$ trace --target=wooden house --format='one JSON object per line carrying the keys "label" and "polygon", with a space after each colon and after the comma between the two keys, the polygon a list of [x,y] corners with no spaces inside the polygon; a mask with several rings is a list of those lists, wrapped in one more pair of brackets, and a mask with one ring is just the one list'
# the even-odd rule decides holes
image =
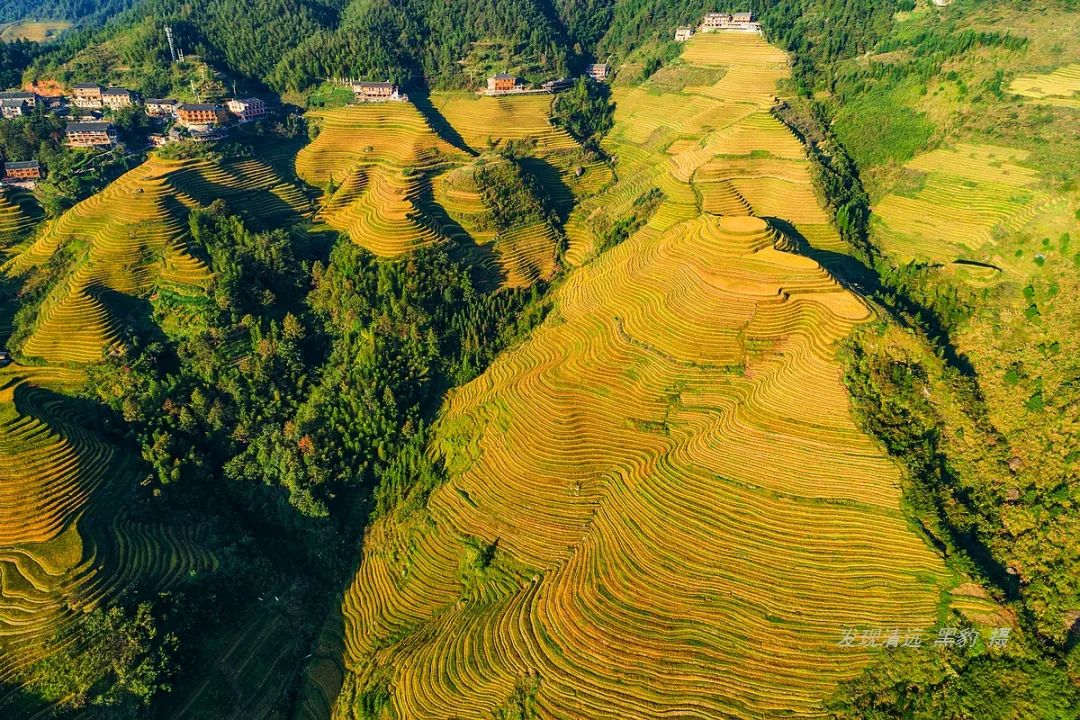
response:
{"label": "wooden house", "polygon": [[72,122],[67,125],[65,132],[66,144],[71,147],[93,147],[112,146],[117,140],[116,131],[110,123],[104,122]]}
{"label": "wooden house", "polygon": [[182,103],[177,108],[177,116],[180,122],[186,126],[197,125],[211,125],[224,124],[227,119],[227,112],[225,106],[218,104],[198,104]]}
{"label": "wooden house", "polygon": [[99,85],[95,83],[80,83],[72,86],[72,102],[76,107],[83,108],[99,108],[103,107],[103,88]]}
{"label": "wooden house", "polygon": [[24,182],[37,180],[41,178],[41,172],[40,165],[37,160],[26,161],[8,162],[4,163],[4,169],[3,180],[6,182]]}
{"label": "wooden house", "polygon": [[521,78],[507,73],[500,73],[488,78],[487,83],[487,88],[489,93],[496,93],[511,92],[524,89],[524,82]]}

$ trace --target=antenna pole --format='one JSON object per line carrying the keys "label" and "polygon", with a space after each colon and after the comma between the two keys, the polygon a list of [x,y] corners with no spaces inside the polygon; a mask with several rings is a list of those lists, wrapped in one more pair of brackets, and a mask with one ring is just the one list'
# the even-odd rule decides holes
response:
{"label": "antenna pole", "polygon": [[168,42],[171,60],[173,63],[177,62],[177,53],[175,47],[171,26],[166,25],[164,29]]}

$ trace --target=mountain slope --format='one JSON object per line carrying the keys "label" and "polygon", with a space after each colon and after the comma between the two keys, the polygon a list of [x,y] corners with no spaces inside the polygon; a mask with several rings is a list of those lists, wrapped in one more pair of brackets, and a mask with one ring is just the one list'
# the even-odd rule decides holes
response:
{"label": "mountain slope", "polygon": [[[676,95],[620,95],[611,146],[619,155],[620,181],[594,201],[606,207],[655,183],[665,200],[636,234],[572,273],[554,294],[552,317],[522,346],[500,357],[484,375],[453,393],[444,409],[434,444],[450,475],[420,509],[393,511],[370,527],[361,567],[344,603],[347,669],[341,716],[354,718],[375,707],[405,717],[446,717],[526,708],[539,717],[694,717],[813,716],[839,680],[853,676],[869,656],[837,645],[845,627],[891,624],[917,628],[933,625],[948,575],[939,559],[902,518],[896,470],[853,422],[835,354],[836,343],[872,313],[815,262],[789,252],[796,244],[740,204],[737,214],[719,217],[697,207],[696,172],[715,162],[709,181],[738,183],[755,204],[800,223],[826,224],[825,216],[785,202],[791,178],[810,178],[800,146],[783,125],[765,113],[784,60],[758,38],[721,34],[688,43],[684,73],[697,61],[730,67],[720,82]],[[760,56],[772,57],[773,69],[759,76]],[[768,463],[746,464],[745,458],[768,454]],[[772,148],[778,159],[760,157],[762,147]],[[792,397],[814,397],[814,403],[790,403]]]}

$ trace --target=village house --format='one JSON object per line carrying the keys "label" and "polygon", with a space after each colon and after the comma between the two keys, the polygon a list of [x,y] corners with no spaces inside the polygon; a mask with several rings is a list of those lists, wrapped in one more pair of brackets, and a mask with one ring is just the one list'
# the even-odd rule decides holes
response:
{"label": "village house", "polygon": [[179,103],[176,99],[168,99],[150,98],[145,100],[145,111],[149,116],[158,118],[175,117]]}
{"label": "village house", "polygon": [[104,122],[72,122],[67,125],[65,132],[66,142],[69,147],[91,147],[112,146],[117,140],[116,131],[110,123]]}
{"label": "village house", "polygon": [[551,93],[559,92],[570,88],[574,83],[573,79],[561,78],[560,79],[548,80],[541,84],[541,89]]}
{"label": "village house", "polygon": [[81,108],[99,108],[103,107],[103,90],[100,85],[92,83],[80,83],[72,86],[72,101],[75,106]]}
{"label": "village house", "polygon": [[595,64],[586,65],[585,74],[592,79],[598,82],[606,82],[610,73],[610,66],[605,63],[599,63]]}
{"label": "village house", "polygon": [[212,125],[225,124],[227,117],[225,106],[218,104],[192,104],[184,103],[177,106],[177,115],[180,122],[186,126],[201,125]]}
{"label": "village house", "polygon": [[694,28],[687,26],[681,26],[676,29],[674,38],[676,42],[683,42],[690,39],[694,33]]}
{"label": "village house", "polygon": [[4,163],[4,167],[3,182],[11,184],[23,184],[32,183],[41,178],[41,169],[37,160],[26,161],[8,162]]}
{"label": "village house", "polygon": [[114,111],[121,108],[131,107],[134,103],[134,97],[132,92],[124,88],[111,87],[104,90],[101,94],[103,105]]}
{"label": "village house", "polygon": [[38,96],[32,92],[17,90],[19,91],[10,91],[0,92],[0,102],[11,100],[12,101],[20,101],[26,104],[29,108],[33,108],[37,106]]}
{"label": "village house", "polygon": [[244,123],[262,119],[268,115],[268,108],[265,102],[258,98],[237,98],[226,101],[226,106],[229,112],[236,117],[239,122]]}
{"label": "village house", "polygon": [[714,12],[705,15],[700,29],[704,32],[711,32],[719,30],[729,30],[760,31],[760,24],[753,21],[753,16],[751,12],[724,13]]}
{"label": "village house", "polygon": [[352,84],[352,90],[356,99],[363,102],[374,102],[400,99],[399,87],[395,84],[390,82],[357,82]]}
{"label": "village house", "polygon": [[522,79],[510,74],[504,73],[500,73],[488,78],[487,83],[487,89],[489,94],[519,91],[524,89],[524,82]]}
{"label": "village house", "polygon": [[204,143],[218,141],[224,139],[228,133],[228,128],[220,125],[213,126],[209,125],[205,126],[189,127],[189,137],[192,142],[199,143]]}
{"label": "village house", "polygon": [[11,119],[24,116],[29,114],[30,109],[24,100],[18,99],[6,99],[0,100],[0,114],[5,119]]}

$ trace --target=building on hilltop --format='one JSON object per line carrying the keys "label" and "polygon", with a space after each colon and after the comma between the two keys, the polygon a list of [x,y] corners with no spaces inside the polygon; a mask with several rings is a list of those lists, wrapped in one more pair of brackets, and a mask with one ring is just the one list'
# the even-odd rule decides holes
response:
{"label": "building on hilltop", "polygon": [[103,90],[100,85],[93,83],[80,83],[72,86],[72,101],[75,106],[81,108],[99,108],[103,107]]}
{"label": "building on hilltop", "polygon": [[102,91],[101,96],[102,102],[104,106],[112,110],[134,106],[134,96],[132,92],[124,88],[111,87]]}
{"label": "building on hilltop", "polygon": [[35,160],[30,161],[12,162],[4,162],[4,167],[3,182],[9,184],[33,184],[33,182],[41,178],[41,171],[40,164]]}
{"label": "building on hilltop", "polygon": [[690,39],[694,33],[694,28],[687,26],[681,26],[676,29],[674,38],[676,42],[683,42]]}
{"label": "building on hilltop", "polygon": [[487,89],[489,94],[512,92],[523,90],[525,86],[524,80],[516,76],[505,73],[500,73],[487,78]]}
{"label": "building on hilltop", "polygon": [[352,84],[352,90],[356,100],[363,102],[374,102],[396,100],[404,99],[400,93],[397,85],[390,82],[368,82],[356,82]]}
{"label": "building on hilltop", "polygon": [[159,118],[175,117],[180,103],[174,99],[147,98],[145,102],[145,111],[149,116]]}
{"label": "building on hilltop", "polygon": [[226,101],[226,107],[231,114],[236,117],[239,122],[244,123],[259,120],[265,118],[269,113],[268,107],[264,101],[258,98],[237,98]]}
{"label": "building on hilltop", "polygon": [[610,74],[610,66],[605,63],[588,64],[585,69],[585,74],[592,79],[598,82],[606,82]]}
{"label": "building on hilltop", "polygon": [[186,103],[178,105],[176,113],[179,120],[184,126],[203,125],[215,125],[224,124],[227,119],[227,113],[225,107],[219,104],[193,104]]}
{"label": "building on hilltop", "polygon": [[20,101],[24,103],[30,108],[36,107],[38,100],[36,93],[25,91],[18,90],[10,91],[0,92],[0,102],[11,100],[14,101]]}
{"label": "building on hilltop", "polygon": [[115,129],[109,122],[72,122],[67,125],[65,132],[66,143],[70,147],[106,147],[111,146],[117,142],[117,135]]}
{"label": "building on hilltop", "polygon": [[705,15],[700,30],[704,32],[712,32],[720,30],[760,31],[760,23],[754,22],[752,13],[748,12],[728,13],[713,12]]}
{"label": "building on hilltop", "polygon": [[11,98],[6,98],[0,101],[0,114],[5,119],[11,119],[24,116],[29,114],[30,108],[24,100]]}

